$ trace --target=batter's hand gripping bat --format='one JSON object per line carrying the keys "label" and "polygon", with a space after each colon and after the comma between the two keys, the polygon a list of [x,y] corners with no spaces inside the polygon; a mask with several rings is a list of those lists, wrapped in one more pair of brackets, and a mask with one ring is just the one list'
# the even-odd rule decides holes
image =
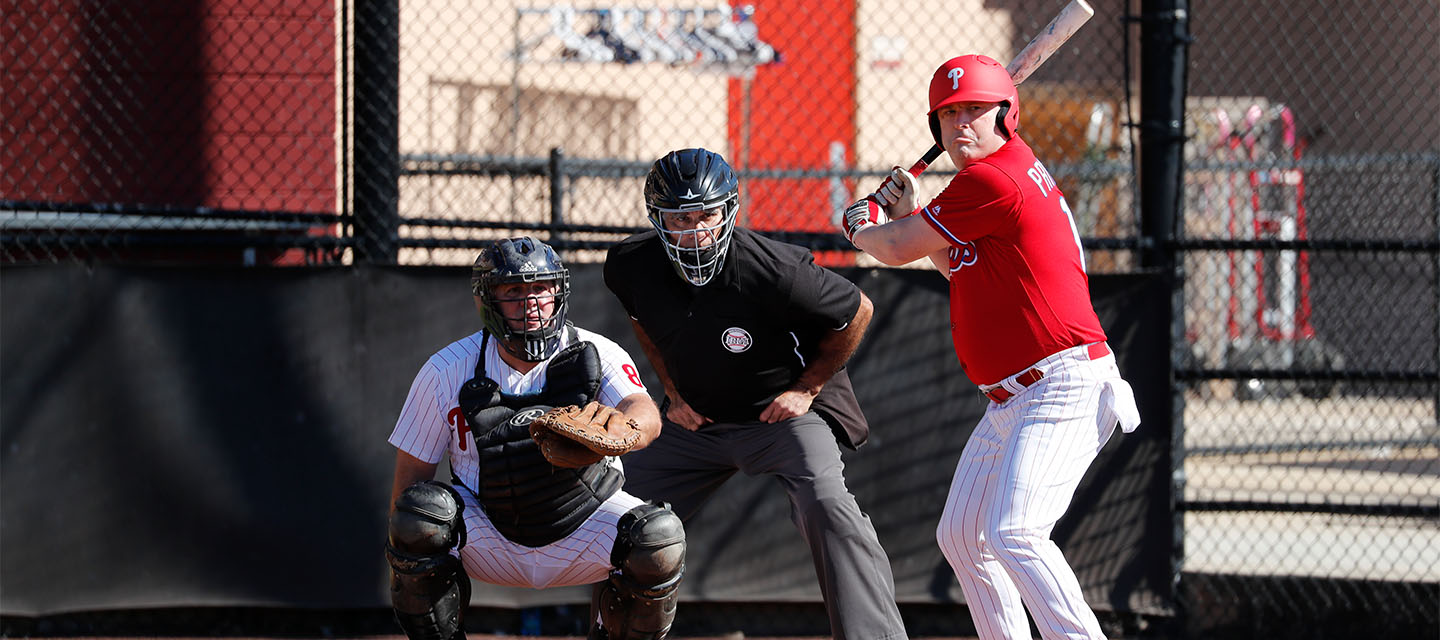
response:
{"label": "batter's hand gripping bat", "polygon": [[[1022,83],[1063,45],[1084,24],[1094,15],[1094,9],[1084,0],[1071,0],[1019,53],[1006,68],[1014,84],[1018,85]],[[913,176],[919,177],[944,150],[936,143],[907,171]],[[881,187],[890,181],[888,176]]]}

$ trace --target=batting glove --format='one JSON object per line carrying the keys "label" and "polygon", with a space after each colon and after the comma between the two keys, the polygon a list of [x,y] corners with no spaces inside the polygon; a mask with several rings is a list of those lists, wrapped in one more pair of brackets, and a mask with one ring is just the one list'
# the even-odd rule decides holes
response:
{"label": "batting glove", "polygon": [[902,218],[912,214],[918,210],[917,203],[918,185],[914,176],[904,169],[897,166],[892,169],[892,173],[886,177],[877,191],[870,197],[884,206],[887,215],[892,220]]}
{"label": "batting glove", "polygon": [[841,221],[842,230],[846,238],[853,243],[855,234],[861,229],[881,222],[882,211],[881,204],[868,197],[855,202],[845,211]]}

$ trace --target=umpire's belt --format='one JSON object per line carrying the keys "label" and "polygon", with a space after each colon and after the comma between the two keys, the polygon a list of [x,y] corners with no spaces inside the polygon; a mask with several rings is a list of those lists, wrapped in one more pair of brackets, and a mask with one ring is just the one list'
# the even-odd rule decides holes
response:
{"label": "umpire's belt", "polygon": [[[1014,375],[994,385],[981,386],[981,393],[997,404],[1002,403],[1043,378],[1045,374],[1039,365],[1054,358],[1061,357],[1072,351],[1076,351],[1076,355],[1082,355],[1089,360],[1096,360],[1112,354],[1105,342],[1098,342],[1062,351],[1049,357],[1032,367],[1020,373]],[[1014,386],[1015,392],[1006,387]]]}

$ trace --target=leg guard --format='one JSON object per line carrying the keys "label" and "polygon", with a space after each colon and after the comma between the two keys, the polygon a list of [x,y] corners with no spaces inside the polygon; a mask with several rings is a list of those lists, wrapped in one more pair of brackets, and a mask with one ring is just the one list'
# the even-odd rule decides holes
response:
{"label": "leg guard", "polygon": [[597,584],[592,603],[597,609],[603,629],[592,630],[592,637],[597,635],[613,640],[661,640],[666,637],[674,620],[678,587],[684,573],[685,536],[681,520],[667,507],[647,503],[636,507],[622,517],[617,524],[617,536],[611,559],[614,567],[607,581]]}
{"label": "leg guard", "polygon": [[397,621],[410,640],[463,640],[462,614],[470,599],[470,583],[460,560],[448,552],[464,543],[463,503],[457,491],[447,484],[431,481],[413,485],[405,490],[396,501],[389,523],[389,543],[385,552],[392,569],[391,596]]}

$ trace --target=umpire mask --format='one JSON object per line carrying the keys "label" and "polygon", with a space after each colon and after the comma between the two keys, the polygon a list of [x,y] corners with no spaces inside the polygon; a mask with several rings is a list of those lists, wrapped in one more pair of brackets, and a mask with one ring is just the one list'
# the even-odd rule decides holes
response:
{"label": "umpire mask", "polygon": [[[472,267],[471,284],[472,293],[478,300],[484,326],[491,334],[495,335],[505,350],[515,356],[529,362],[543,361],[558,351],[566,320],[570,287],[568,270],[551,247],[531,237],[517,237],[497,241],[482,251]],[[551,284],[547,292],[537,294],[528,287],[509,287],[516,284]]]}
{"label": "umpire mask", "polygon": [[654,163],[647,177],[644,188],[648,219],[657,231],[672,265],[680,277],[694,286],[704,286],[722,270],[735,225],[738,208],[738,180],[730,166],[719,154],[699,148],[671,152]]}

